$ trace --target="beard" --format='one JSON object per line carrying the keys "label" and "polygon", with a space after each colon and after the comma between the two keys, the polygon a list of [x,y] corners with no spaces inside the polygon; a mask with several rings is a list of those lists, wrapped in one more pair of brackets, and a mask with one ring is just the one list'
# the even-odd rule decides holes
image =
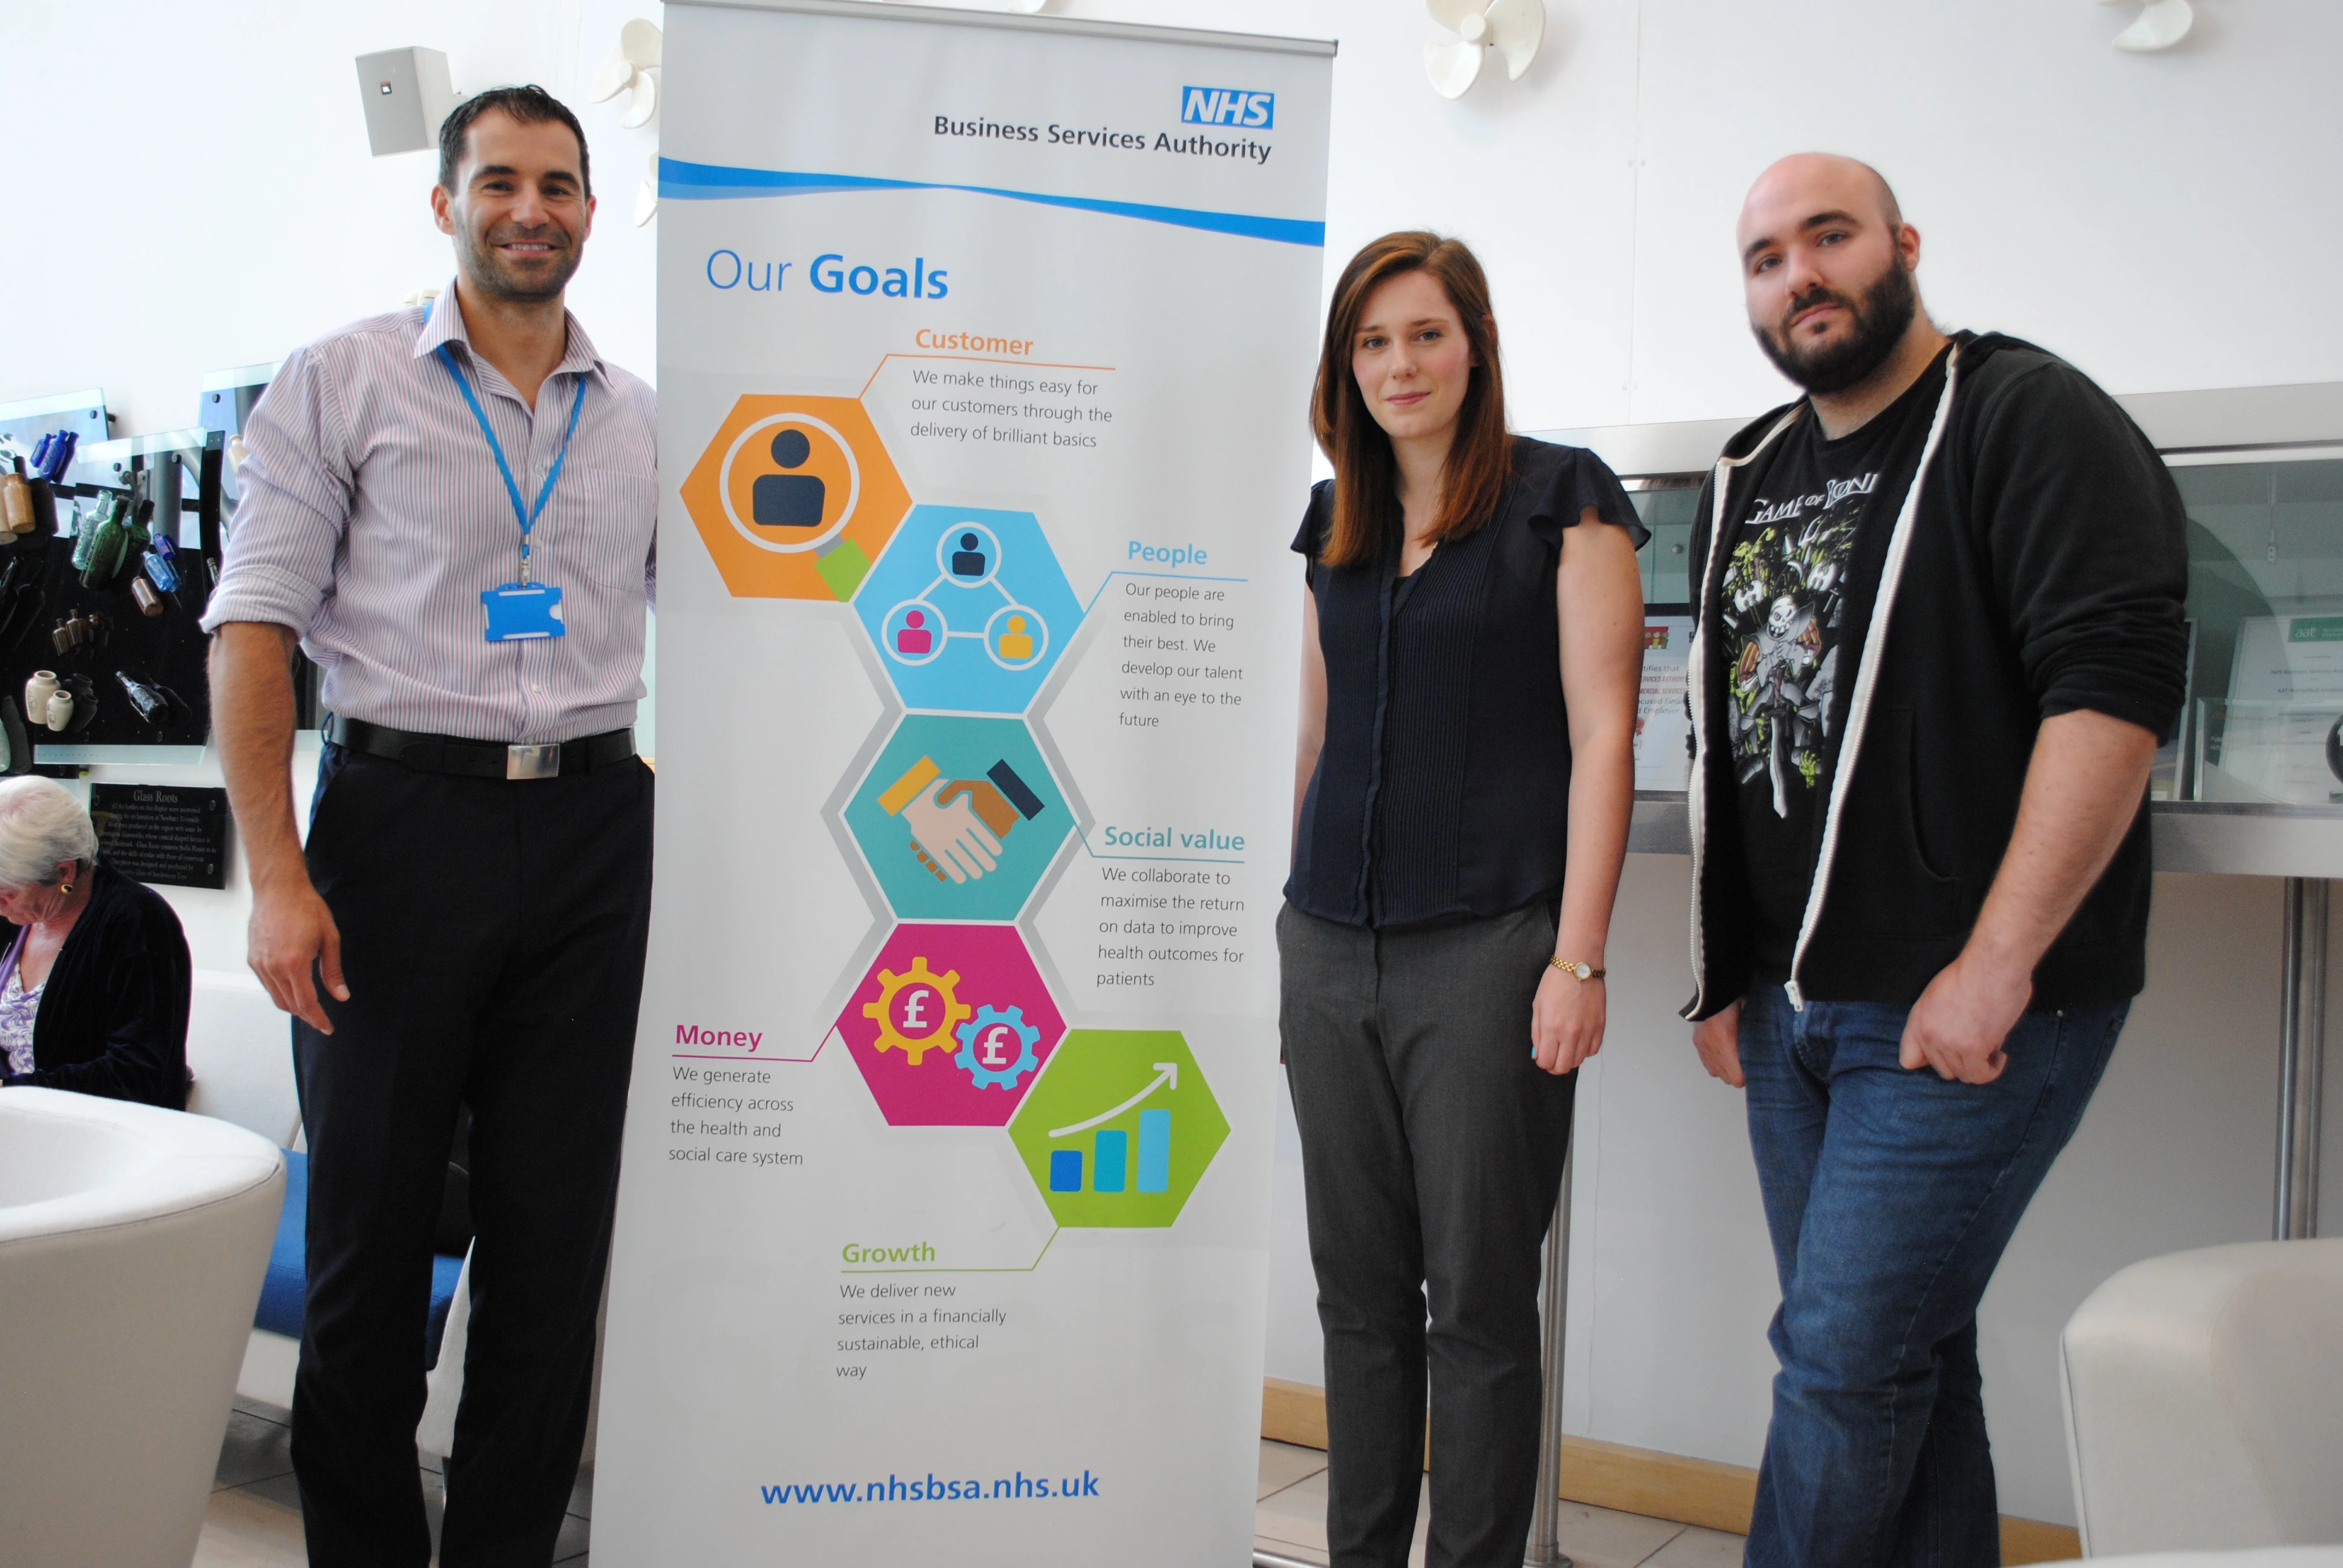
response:
{"label": "beard", "polygon": [[[1874,374],[1893,352],[1917,313],[1917,295],[1911,273],[1896,255],[1884,273],[1855,299],[1819,286],[1792,297],[1785,307],[1782,327],[1771,328],[1753,323],[1753,331],[1766,357],[1786,377],[1811,394],[1830,395],[1856,386]],[[1786,323],[1798,313],[1823,303],[1835,304],[1848,311],[1853,329],[1837,341],[1808,347],[1792,339]]]}
{"label": "beard", "polygon": [[[559,297],[582,260],[581,248],[563,231],[550,224],[533,228],[512,225],[491,229],[484,235],[465,227],[458,230],[466,276],[478,281],[485,292],[511,302],[535,304]],[[557,247],[547,253],[547,265],[541,268],[518,269],[496,246],[513,241],[538,241]]]}

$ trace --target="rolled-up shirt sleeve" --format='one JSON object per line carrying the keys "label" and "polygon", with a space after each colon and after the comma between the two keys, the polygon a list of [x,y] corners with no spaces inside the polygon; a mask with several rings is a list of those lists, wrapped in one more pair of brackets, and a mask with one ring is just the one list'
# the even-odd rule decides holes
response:
{"label": "rolled-up shirt sleeve", "polygon": [[221,577],[200,624],[207,633],[230,621],[271,622],[306,635],[334,590],[336,564],[352,508],[356,477],[348,420],[327,364],[316,351],[303,348],[288,358],[252,411],[244,436],[246,456],[237,473],[242,497],[226,539]]}

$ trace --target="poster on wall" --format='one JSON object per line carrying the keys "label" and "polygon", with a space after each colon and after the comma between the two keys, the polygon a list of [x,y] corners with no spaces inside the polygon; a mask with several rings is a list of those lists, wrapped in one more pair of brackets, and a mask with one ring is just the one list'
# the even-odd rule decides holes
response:
{"label": "poster on wall", "polygon": [[1689,722],[1685,699],[1690,648],[1694,623],[1692,615],[1655,614],[1646,608],[1643,662],[1634,743],[1635,788],[1638,791],[1679,792],[1687,789],[1690,765]]}
{"label": "poster on wall", "polygon": [[1306,404],[1317,347],[1331,45],[1036,17],[808,2],[667,8],[659,234],[660,538],[659,878],[616,1230],[598,1446],[595,1557],[615,1564],[948,1561],[983,1566],[1119,1558],[1169,1568],[1244,1560],[1252,1534],[1264,1325],[1277,1044],[1273,925],[1288,857],[1302,582],[1287,546],[1308,492]]}

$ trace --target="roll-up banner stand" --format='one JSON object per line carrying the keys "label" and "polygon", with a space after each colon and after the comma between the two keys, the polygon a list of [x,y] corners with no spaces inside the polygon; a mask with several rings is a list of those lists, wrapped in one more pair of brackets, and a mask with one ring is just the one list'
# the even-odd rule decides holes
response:
{"label": "roll-up banner stand", "polygon": [[863,1563],[1236,1564],[1249,1560],[1259,1432],[1278,1043],[1273,927],[1289,853],[1301,586],[1290,544],[1303,509],[1322,254],[1331,45],[1015,15],[809,2],[667,5],[659,186],[661,504],[658,885],[618,1205],[599,1423],[594,1556],[609,1565]]}

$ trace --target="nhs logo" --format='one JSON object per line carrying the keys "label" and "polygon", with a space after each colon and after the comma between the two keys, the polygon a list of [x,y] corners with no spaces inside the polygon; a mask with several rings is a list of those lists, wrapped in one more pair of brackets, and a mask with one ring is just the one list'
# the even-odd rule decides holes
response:
{"label": "nhs logo", "polygon": [[1274,95],[1271,93],[1192,85],[1184,88],[1181,118],[1183,123],[1239,126],[1265,130],[1274,127]]}

